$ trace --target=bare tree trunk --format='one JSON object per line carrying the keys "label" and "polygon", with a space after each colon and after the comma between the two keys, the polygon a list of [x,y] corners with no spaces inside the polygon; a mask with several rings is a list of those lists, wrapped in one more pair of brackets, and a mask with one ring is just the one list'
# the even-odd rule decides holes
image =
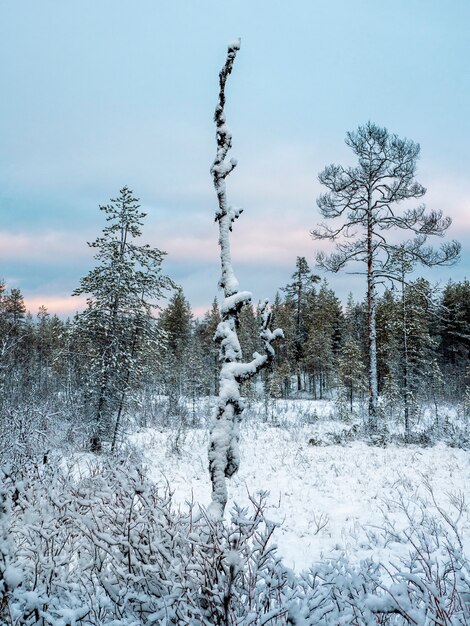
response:
{"label": "bare tree trunk", "polygon": [[271,344],[276,337],[282,336],[282,331],[278,330],[271,332],[269,326],[271,316],[267,309],[267,301],[260,307],[262,323],[260,336],[264,343],[265,355],[255,353],[251,362],[243,363],[240,345],[237,334],[240,309],[247,303],[251,302],[251,292],[239,291],[239,285],[234,273],[231,259],[230,238],[233,223],[240,215],[242,210],[227,205],[225,178],[233,171],[237,163],[235,159],[225,160],[232,143],[232,137],[225,123],[225,86],[227,78],[231,73],[236,54],[240,47],[240,41],[236,40],[229,45],[225,64],[219,75],[220,92],[214,118],[216,123],[217,153],[211,171],[218,200],[218,208],[215,218],[219,225],[219,240],[221,264],[221,274],[220,285],[224,292],[224,300],[221,311],[222,319],[217,328],[215,338],[219,345],[219,359],[221,366],[219,377],[219,398],[211,430],[209,448],[209,468],[212,485],[212,500],[208,513],[215,519],[222,519],[227,501],[227,492],[226,479],[230,477],[239,469],[239,425],[244,407],[240,390],[241,383],[257,375],[260,370],[274,359],[274,350]]}
{"label": "bare tree trunk", "polygon": [[104,377],[100,386],[98,400],[95,417],[95,425],[93,434],[90,441],[90,450],[99,454],[102,450],[102,445],[107,432],[107,421],[106,408],[108,377],[109,379],[108,369],[106,368],[104,373]]}
{"label": "bare tree trunk", "polygon": [[369,402],[368,406],[369,424],[371,431],[376,432],[378,425],[377,419],[378,395],[377,368],[376,314],[376,292],[373,261],[374,257],[372,226],[372,213],[369,208],[367,235],[367,287],[368,315],[369,373]]}
{"label": "bare tree trunk", "polygon": [[297,391],[302,391],[301,370],[301,361],[300,357],[301,351],[300,332],[301,326],[301,309],[302,287],[301,283],[299,278],[299,285],[297,295],[297,301],[296,324],[296,346],[295,350],[296,352],[296,361],[297,383]]}
{"label": "bare tree trunk", "polygon": [[407,320],[407,313],[405,289],[405,283],[404,264],[402,267],[402,307],[403,353],[403,389],[404,411],[404,416],[405,438],[409,439],[410,432],[409,415],[409,387],[408,364],[408,343]]}
{"label": "bare tree trunk", "polygon": [[[111,447],[111,452],[114,453],[116,448],[119,431],[121,424],[122,415],[125,403],[126,395],[129,388],[129,385],[131,373],[131,365],[129,365],[126,374],[125,379],[119,401],[117,413],[114,426]],[[130,353],[131,361],[131,364],[135,358],[138,334],[137,324],[135,324],[134,329],[132,345]]]}

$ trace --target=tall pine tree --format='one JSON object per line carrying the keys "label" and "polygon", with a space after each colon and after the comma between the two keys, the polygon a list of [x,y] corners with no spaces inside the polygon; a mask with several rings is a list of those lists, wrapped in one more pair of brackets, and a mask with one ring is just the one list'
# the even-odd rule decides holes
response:
{"label": "tall pine tree", "polygon": [[88,373],[89,404],[92,427],[91,447],[95,451],[101,450],[103,442],[110,442],[113,449],[116,444],[116,439],[129,393],[139,385],[139,355],[156,337],[155,325],[151,323],[152,312],[157,306],[158,301],[174,283],[160,272],[165,253],[147,244],[140,244],[141,228],[145,214],[140,211],[139,201],[127,186],[120,190],[119,196],[100,208],[106,216],[108,224],[102,231],[102,235],[89,245],[96,253],[97,266],[81,279],[79,288],[72,295],[88,294],[87,309],[78,317],[77,330],[87,346],[89,363]]}

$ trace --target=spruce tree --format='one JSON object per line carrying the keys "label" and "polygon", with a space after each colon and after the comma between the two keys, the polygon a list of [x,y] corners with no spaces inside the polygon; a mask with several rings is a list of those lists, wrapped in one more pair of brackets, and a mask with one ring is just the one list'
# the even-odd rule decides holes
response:
{"label": "spruce tree", "polygon": [[9,293],[3,297],[2,308],[3,306],[3,312],[11,328],[18,329],[25,317],[26,309],[23,296],[18,288],[12,288]]}
{"label": "spruce tree", "polygon": [[[245,357],[249,358],[256,352],[260,352],[262,348],[259,332],[260,321],[254,308],[251,303],[247,303],[241,309],[239,313],[239,321],[238,336],[242,353]],[[256,396],[256,389],[255,384],[256,382],[253,378],[242,383],[241,387],[243,396],[249,400],[254,400]]]}
{"label": "spruce tree", "polygon": [[216,299],[214,299],[211,309],[205,315],[202,321],[196,327],[196,332],[200,339],[205,362],[205,366],[208,384],[207,394],[218,394],[219,356],[219,350],[215,344],[214,339],[218,325],[221,320],[220,310]]}
{"label": "spruce tree", "polygon": [[282,396],[287,398],[291,392],[291,384],[292,372],[295,371],[295,362],[294,358],[295,348],[295,318],[292,305],[288,302],[283,302],[280,296],[277,292],[272,308],[272,319],[273,326],[277,326],[283,329],[284,336],[279,339],[279,344],[274,358],[273,367],[273,378],[277,378],[282,389]]}
{"label": "spruce tree", "polygon": [[313,391],[316,399],[318,393],[321,400],[326,389],[334,384],[334,378],[341,339],[343,320],[343,315],[340,302],[325,280],[307,308],[308,332],[305,343],[305,357],[312,380]]}
{"label": "spruce tree", "polygon": [[461,282],[449,282],[444,289],[440,305],[441,311],[441,320],[439,332],[440,338],[440,347],[443,363],[451,379],[455,381],[455,394],[462,395],[465,391],[465,378],[470,359],[470,282],[466,279]]}
{"label": "spruce tree", "polygon": [[362,392],[366,389],[366,370],[360,346],[353,336],[350,336],[345,339],[338,362],[338,377],[340,385],[340,390],[345,393],[349,406],[350,413],[353,413],[353,405],[355,394]]}
{"label": "spruce tree", "polygon": [[292,282],[286,286],[283,290],[286,294],[286,301],[291,307],[294,319],[293,353],[297,383],[297,391],[302,390],[302,363],[305,357],[305,348],[308,331],[308,323],[306,313],[309,299],[314,289],[314,284],[319,281],[319,277],[315,275],[311,272],[305,257],[297,257],[296,262],[296,270],[292,275]]}
{"label": "spruce tree", "polygon": [[178,288],[174,293],[167,306],[162,312],[158,321],[158,326],[162,333],[162,346],[164,370],[165,389],[169,399],[169,415],[176,415],[180,397],[188,392],[189,359],[191,352],[192,324],[192,315],[190,306],[185,297],[182,289]]}
{"label": "spruce tree", "polygon": [[395,289],[386,288],[380,298],[377,299],[377,334],[380,339],[377,348],[377,375],[379,392],[395,405],[400,401],[400,393],[402,358],[401,354],[404,347],[402,315],[400,303],[397,297]]}
{"label": "spruce tree", "polygon": [[433,289],[427,280],[420,278],[410,283],[405,287],[404,302],[406,311],[405,330],[407,353],[402,350],[402,359],[408,361],[402,365],[402,374],[407,373],[407,383],[402,386],[413,396],[425,396],[426,388],[437,374],[435,359],[437,344],[437,338],[433,332],[433,323],[437,315],[436,307],[433,301]]}

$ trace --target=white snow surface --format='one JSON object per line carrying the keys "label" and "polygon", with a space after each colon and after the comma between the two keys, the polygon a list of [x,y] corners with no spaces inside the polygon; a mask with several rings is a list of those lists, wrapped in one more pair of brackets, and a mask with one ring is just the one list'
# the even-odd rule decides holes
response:
{"label": "white snow surface", "polygon": [[[384,541],[381,529],[386,514],[398,530],[407,527],[406,516],[396,503],[401,495],[409,502],[416,502],[420,496],[430,500],[425,484],[427,480],[434,491],[436,503],[447,510],[449,494],[470,493],[470,458],[467,451],[446,446],[442,444],[429,448],[390,445],[384,448],[357,441],[344,445],[310,445],[309,440],[317,440],[328,432],[344,428],[344,424],[323,419],[313,424],[285,424],[281,426],[255,421],[242,424],[240,446],[241,460],[239,472],[228,482],[229,499],[227,512],[234,502],[244,505],[249,503],[249,494],[255,495],[261,491],[269,491],[267,517],[280,524],[275,533],[275,540],[287,566],[301,571],[324,557],[345,552],[352,562],[368,558],[387,563],[395,563],[410,550],[404,543]],[[180,455],[170,452],[172,432],[168,430],[148,429],[133,436],[133,440],[144,452],[149,477],[159,483],[168,481],[174,493],[174,501],[184,507],[190,500],[207,508],[210,502],[211,487],[207,459],[208,434],[205,429],[189,429],[183,442]],[[470,547],[470,515],[466,509],[460,524],[467,554]],[[306,403],[321,413],[328,412],[328,402]],[[432,513],[436,506],[430,501],[427,509]]]}
{"label": "white snow surface", "polygon": [[241,38],[239,37],[234,39],[229,43],[228,48],[230,49],[239,50],[241,45]]}

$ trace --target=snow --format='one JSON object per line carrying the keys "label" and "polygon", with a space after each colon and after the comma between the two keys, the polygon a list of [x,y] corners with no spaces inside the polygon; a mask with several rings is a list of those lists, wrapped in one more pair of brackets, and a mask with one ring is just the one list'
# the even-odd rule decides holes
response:
{"label": "snow", "polygon": [[12,590],[19,586],[22,581],[22,576],[20,571],[12,566],[7,566],[3,574],[4,579],[9,589]]}
{"label": "snow", "polygon": [[240,306],[245,303],[249,303],[252,298],[252,293],[248,291],[239,291],[234,294],[225,298],[222,305],[221,309],[221,313],[224,314],[239,307]]}
{"label": "snow", "polygon": [[241,38],[236,38],[230,42],[228,46],[228,50],[239,50],[241,45]]}
{"label": "snow", "polygon": [[227,554],[225,558],[226,564],[227,566],[232,567],[237,571],[241,567],[242,563],[241,555],[240,554],[236,549],[231,549]]}
{"label": "snow", "polygon": [[[406,528],[408,521],[402,505],[408,502],[411,506],[420,498],[428,499],[428,510],[436,510],[435,504],[430,500],[426,483],[433,489],[436,502],[446,510],[449,493],[468,493],[470,485],[470,459],[466,451],[441,444],[431,448],[390,446],[383,448],[356,441],[346,445],[310,445],[309,442],[327,441],[330,432],[344,428],[344,424],[327,420],[320,420],[314,424],[284,423],[282,427],[256,421],[242,423],[240,430],[240,469],[228,483],[229,499],[227,511],[234,502],[247,506],[250,494],[269,490],[268,516],[280,525],[276,530],[274,539],[287,566],[301,571],[324,557],[345,553],[352,563],[368,558],[392,564],[409,551],[407,545],[383,537],[384,518],[398,529]],[[206,508],[210,503],[211,485],[209,477],[207,455],[208,435],[204,429],[189,429],[179,457],[169,453],[171,432],[151,429],[133,436],[134,442],[143,449],[150,478],[160,483],[165,475],[174,491],[174,500],[182,506],[187,502],[195,501]],[[299,415],[299,407],[308,406],[318,414],[328,415],[333,405],[329,402],[297,401],[283,404],[293,407]],[[464,546],[470,548],[470,521],[466,512],[462,522]]]}

